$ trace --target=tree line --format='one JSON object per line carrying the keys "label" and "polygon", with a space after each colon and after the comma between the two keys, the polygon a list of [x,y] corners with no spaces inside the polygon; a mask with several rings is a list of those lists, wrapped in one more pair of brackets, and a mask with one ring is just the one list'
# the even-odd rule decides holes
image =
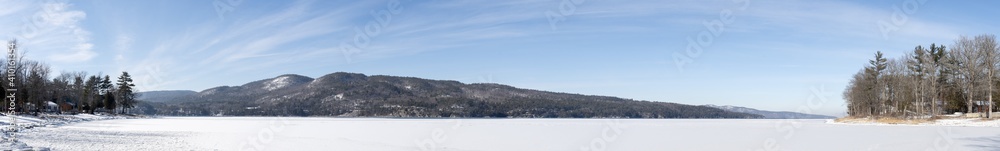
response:
{"label": "tree line", "polygon": [[930,47],[916,46],[913,51],[898,58],[886,58],[881,51],[876,52],[872,60],[854,75],[843,94],[847,104],[848,115],[854,117],[903,117],[907,118],[922,117],[931,117],[936,115],[959,112],[966,113],[985,112],[985,116],[989,117],[994,108],[995,97],[1000,97],[995,85],[1000,84],[996,73],[1000,70],[1000,54],[995,35],[989,34],[984,34],[972,37],[961,36],[950,46],[931,44]]}
{"label": "tree line", "polygon": [[[126,113],[135,106],[137,95],[133,81],[127,71],[118,76],[117,80],[114,84],[110,76],[101,73],[90,75],[81,71],[76,72],[62,71],[57,75],[53,75],[50,66],[43,62],[23,59],[24,52],[22,52],[14,58],[2,58],[4,63],[0,64],[0,68],[8,70],[10,64],[6,63],[13,59],[13,79],[5,79],[2,83],[4,89],[0,90],[6,95],[14,94],[15,98],[13,103],[15,111],[19,113],[29,113],[36,114],[41,112],[58,113],[90,113],[99,112],[116,113]],[[17,52],[17,40],[8,41],[8,52]],[[2,99],[3,112],[9,111],[11,103],[9,99]],[[8,77],[9,72],[0,72],[0,76]]]}

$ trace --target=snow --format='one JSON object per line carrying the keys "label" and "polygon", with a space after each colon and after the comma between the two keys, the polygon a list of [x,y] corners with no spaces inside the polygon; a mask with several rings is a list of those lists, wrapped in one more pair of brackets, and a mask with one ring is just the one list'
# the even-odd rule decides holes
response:
{"label": "snow", "polygon": [[[79,122],[112,119],[124,119],[124,116],[110,116],[87,114],[66,115],[62,114],[51,114],[43,113],[36,115],[30,114],[10,116],[0,116],[0,129],[2,129],[2,135],[0,135],[0,150],[47,150],[50,148],[35,146],[33,147],[21,141],[20,140],[22,134],[17,133],[20,132],[27,131],[33,128],[46,127],[56,127],[61,125]],[[12,141],[12,138],[18,138],[18,141]],[[16,122],[16,129],[14,129],[14,125],[11,124]]]}
{"label": "snow", "polygon": [[[39,114],[38,116],[22,115],[13,116],[13,118],[16,118],[18,128],[23,129],[44,126],[53,126],[67,124],[77,122],[98,120],[109,119],[119,119],[124,117],[105,116],[101,115],[85,114],[68,115],[50,114]],[[12,127],[11,123],[14,121],[11,116],[0,116],[0,129],[8,130]]]}
{"label": "snow", "polygon": [[847,122],[836,122],[832,119],[828,119],[826,123],[835,124],[860,125],[879,125],[883,126],[886,125],[909,126],[951,126],[974,127],[1000,127],[1000,119],[989,120],[978,118],[950,118],[946,119],[939,119],[932,122],[921,123],[915,124],[892,124],[880,123],[868,120],[858,120]]}
{"label": "snow", "polygon": [[4,139],[6,140],[0,140],[0,150],[5,150],[3,151],[12,150],[48,150],[47,148],[37,147],[32,147],[22,142],[12,142],[8,140]]}
{"label": "snow", "polygon": [[23,142],[31,146],[42,146],[56,150],[437,150],[442,151],[475,150],[659,150],[665,149],[678,150],[982,150],[1000,147],[1000,129],[989,127],[966,127],[931,125],[914,126],[880,125],[830,124],[825,120],[723,119],[390,119],[368,118],[256,117],[165,117],[152,119],[121,119],[84,122],[53,127],[39,127],[20,132],[19,136]]}
{"label": "snow", "polygon": [[334,96],[336,97],[333,97],[337,100],[344,100],[344,93],[340,93]]}
{"label": "snow", "polygon": [[954,126],[965,126],[986,127],[1000,127],[1000,120],[983,120],[976,118],[967,118],[965,119],[946,119],[938,120],[932,125]]}
{"label": "snow", "polygon": [[291,82],[289,77],[285,76],[281,76],[265,83],[265,85],[264,89],[269,90],[273,90],[277,89],[282,88],[289,85]]}

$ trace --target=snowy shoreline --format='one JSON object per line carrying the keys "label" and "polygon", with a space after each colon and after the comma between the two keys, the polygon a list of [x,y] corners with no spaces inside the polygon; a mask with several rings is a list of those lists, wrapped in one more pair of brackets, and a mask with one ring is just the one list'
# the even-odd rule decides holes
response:
{"label": "snowy shoreline", "polygon": [[[47,148],[39,147],[32,147],[22,142],[16,141],[12,142],[11,139],[20,133],[36,127],[55,127],[73,123],[93,121],[117,119],[127,119],[152,118],[145,116],[121,115],[87,114],[86,113],[73,115],[69,114],[57,114],[41,113],[37,115],[24,114],[12,116],[0,116],[0,150],[48,150]],[[16,118],[16,129],[12,125]]]}
{"label": "snowy shoreline", "polygon": [[951,118],[939,119],[928,121],[916,121],[918,120],[906,121],[907,122],[914,122],[912,123],[891,123],[881,122],[868,118],[861,118],[857,119],[849,119],[841,121],[837,121],[837,119],[830,119],[826,120],[826,124],[853,125],[865,125],[888,126],[943,126],[966,127],[1000,127],[1000,119],[967,118]]}

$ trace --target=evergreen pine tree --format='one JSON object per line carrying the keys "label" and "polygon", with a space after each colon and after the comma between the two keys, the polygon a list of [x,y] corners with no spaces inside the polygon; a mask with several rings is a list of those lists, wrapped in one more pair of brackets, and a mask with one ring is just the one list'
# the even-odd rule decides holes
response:
{"label": "evergreen pine tree", "polygon": [[135,102],[136,94],[134,91],[134,85],[133,81],[130,76],[127,72],[123,72],[121,76],[118,79],[117,87],[117,92],[116,92],[121,109],[122,107],[121,113],[126,113],[128,109],[133,108]]}

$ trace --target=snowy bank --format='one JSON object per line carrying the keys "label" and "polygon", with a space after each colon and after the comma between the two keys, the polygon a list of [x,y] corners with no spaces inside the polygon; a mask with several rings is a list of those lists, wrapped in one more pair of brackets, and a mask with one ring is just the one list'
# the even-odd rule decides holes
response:
{"label": "snowy bank", "polygon": [[[54,127],[67,124],[79,122],[100,120],[117,119],[148,118],[144,116],[118,115],[90,114],[77,114],[73,115],[69,114],[58,114],[40,113],[36,115],[28,114],[9,116],[0,116],[0,150],[48,150],[47,148],[37,147],[32,147],[22,142],[16,141],[11,141],[12,137],[16,138],[17,132],[38,127]],[[16,120],[16,129],[15,127],[15,123]]]}
{"label": "snowy bank", "polygon": [[950,117],[952,118],[934,119],[897,119],[885,118],[881,119],[865,118],[844,118],[827,120],[827,123],[832,124],[863,125],[886,125],[931,126],[948,126],[971,127],[1000,127],[1000,119],[971,118],[959,117]]}

